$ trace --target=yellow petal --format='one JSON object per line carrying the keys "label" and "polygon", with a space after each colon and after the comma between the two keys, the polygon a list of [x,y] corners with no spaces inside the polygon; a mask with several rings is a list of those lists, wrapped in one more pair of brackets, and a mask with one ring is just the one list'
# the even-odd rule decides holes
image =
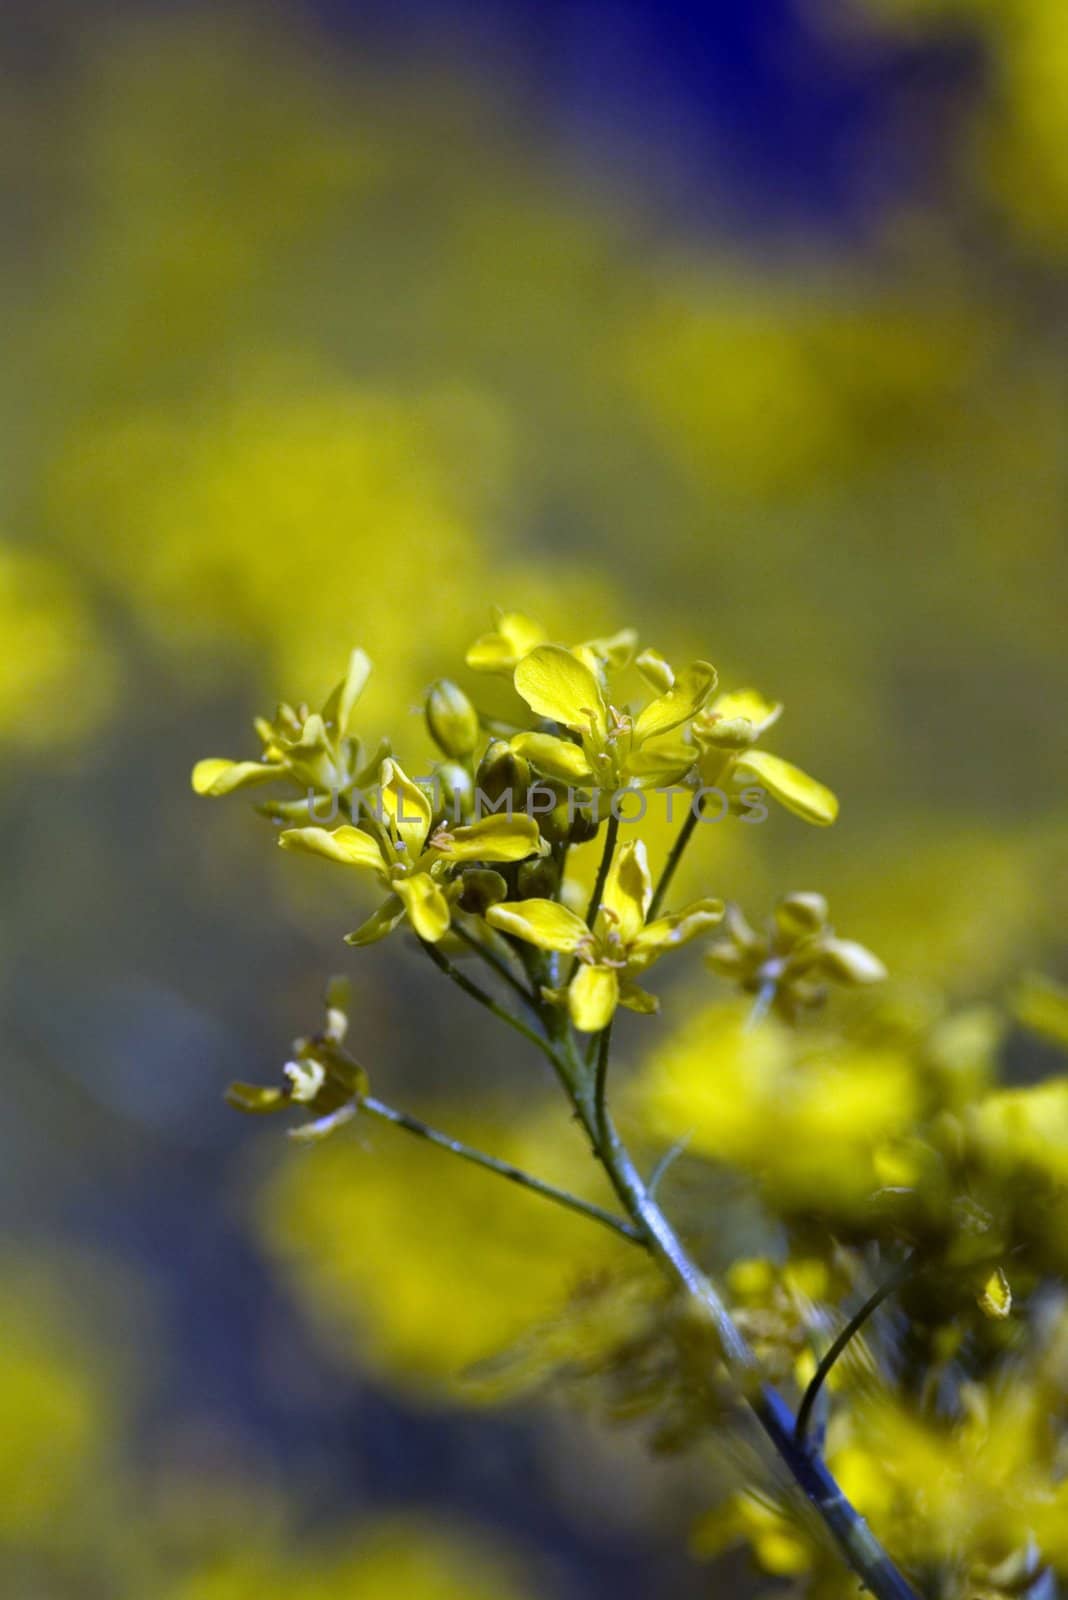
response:
{"label": "yellow petal", "polygon": [[577,915],[553,900],[535,898],[522,901],[493,905],[486,914],[486,921],[500,931],[521,939],[543,949],[573,952],[588,935],[587,926]]}
{"label": "yellow petal", "polygon": [[350,945],[361,947],[377,942],[388,935],[402,919],[405,913],[404,902],[395,894],[391,894],[382,906],[355,931],[345,936],[345,942]]}
{"label": "yellow petal", "polygon": [[383,816],[387,819],[394,839],[403,841],[407,860],[414,862],[422,851],[432,821],[432,807],[427,797],[395,761],[387,758],[382,767],[380,790]]}
{"label": "yellow petal", "polygon": [[743,719],[751,723],[758,734],[763,733],[777,721],[783,710],[782,703],[770,701],[751,687],[724,693],[717,697],[711,708],[712,712],[725,721]]}
{"label": "yellow petal", "polygon": [[269,1113],[279,1110],[288,1103],[289,1097],[284,1091],[278,1088],[255,1085],[242,1082],[232,1082],[226,1090],[226,1100],[233,1107],[242,1111],[257,1114]]}
{"label": "yellow petal", "polygon": [[750,749],[737,759],[736,771],[743,776],[750,773],[780,803],[806,821],[816,825],[829,825],[835,821],[838,813],[838,801],[832,791],[790,763],[767,752]]}
{"label": "yellow petal", "polygon": [[670,691],[675,681],[674,671],[661,653],[648,647],[637,657],[636,666],[644,679],[658,694],[663,695]]}
{"label": "yellow petal", "polygon": [[449,905],[439,887],[427,873],[419,872],[406,879],[397,880],[393,886],[395,892],[402,901],[417,935],[426,942],[435,943],[441,939],[449,929],[451,919]]}
{"label": "yellow petal", "polygon": [[677,677],[669,691],[648,704],[639,715],[635,724],[635,739],[639,743],[654,735],[669,731],[693,717],[702,707],[715,687],[717,679],[716,669],[708,663],[699,661],[684,669]]}
{"label": "yellow petal", "polygon": [[678,782],[694,767],[700,752],[675,732],[668,735],[647,740],[631,752],[624,765],[624,777],[642,788],[667,785]]}
{"label": "yellow petal", "polygon": [[585,733],[591,730],[603,739],[607,725],[605,703],[595,674],[569,651],[559,646],[543,645],[534,650],[521,661],[515,671],[515,688],[536,714],[561,723],[572,730]]}
{"label": "yellow petal", "polygon": [[249,761],[237,762],[223,758],[208,758],[198,762],[192,771],[192,787],[198,795],[217,797],[225,795],[240,788],[276,779],[284,774],[285,768],[280,765]]}
{"label": "yellow petal", "polygon": [[519,612],[497,612],[495,629],[476,640],[469,649],[466,656],[467,665],[477,671],[504,673],[510,675],[522,658],[546,639],[545,630],[533,619]]}
{"label": "yellow petal", "polygon": [[344,825],[332,831],[319,827],[310,827],[284,830],[279,837],[279,844],[281,848],[318,855],[341,864],[369,869],[382,876],[386,869],[379,846],[366,832],[350,825]]}
{"label": "yellow petal", "polygon": [[362,694],[372,670],[371,660],[362,649],[357,648],[351,652],[346,676],[329,697],[323,712],[324,719],[333,722],[337,737],[346,737],[352,713]]}
{"label": "yellow petal", "polygon": [[568,988],[568,1006],[572,1023],[580,1032],[593,1033],[602,1031],[612,1019],[619,1000],[619,981],[614,968],[582,964]]}
{"label": "yellow petal", "polygon": [[824,943],[820,963],[821,967],[841,982],[858,985],[865,985],[884,981],[888,976],[886,967],[874,953],[855,941],[832,938]]}
{"label": "yellow petal", "polygon": [[436,831],[430,842],[432,848],[446,858],[492,862],[516,862],[543,851],[543,843],[536,821],[523,813],[510,819],[504,814],[487,816],[469,825]]}
{"label": "yellow petal", "polygon": [[668,950],[681,947],[715,927],[723,920],[725,904],[719,899],[707,898],[693,903],[678,912],[657,919],[641,930],[631,947],[628,964],[630,970],[643,971]]}
{"label": "yellow petal", "polygon": [[1002,1269],[998,1267],[987,1279],[978,1298],[979,1306],[986,1316],[995,1319],[1003,1319],[1009,1316],[1012,1308],[1012,1294],[1011,1287]]}
{"label": "yellow petal", "polygon": [[290,746],[292,752],[304,755],[321,753],[329,749],[329,740],[322,714],[312,713],[307,717],[302,725],[299,736]]}
{"label": "yellow petal", "polygon": [[573,653],[598,674],[608,671],[618,672],[627,666],[633,657],[638,638],[637,631],[631,628],[623,628],[613,635],[595,638],[575,647]]}
{"label": "yellow petal", "polygon": [[644,841],[627,841],[618,851],[609,870],[605,883],[602,901],[603,910],[612,917],[624,944],[629,945],[642,929],[652,896],[653,890]]}
{"label": "yellow petal", "polygon": [[550,734],[529,732],[516,735],[511,741],[511,748],[515,754],[522,756],[543,776],[565,784],[592,782],[592,770],[581,746]]}
{"label": "yellow petal", "polygon": [[619,1004],[634,1012],[641,1014],[656,1014],[660,1009],[659,998],[629,981],[625,981],[620,985]]}

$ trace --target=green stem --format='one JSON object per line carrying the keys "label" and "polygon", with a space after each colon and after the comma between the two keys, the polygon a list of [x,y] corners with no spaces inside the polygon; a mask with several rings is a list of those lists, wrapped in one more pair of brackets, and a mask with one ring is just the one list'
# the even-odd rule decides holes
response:
{"label": "green stem", "polygon": [[460,988],[497,1018],[505,1023],[532,1043],[548,1057],[555,1069],[559,1070],[559,1063],[555,1052],[546,1037],[529,1026],[520,1018],[515,1016],[448,960],[434,943],[421,939],[421,944],[436,966]]}
{"label": "green stem", "polygon": [[586,915],[587,926],[592,930],[597,914],[600,909],[608,873],[615,849],[619,827],[619,818],[611,812],[606,825],[604,844],[600,864]]}
{"label": "green stem", "polygon": [[433,1145],[605,1226],[632,1242],[645,1245],[642,1231],[632,1222],[534,1176],[507,1162],[486,1153],[434,1128],[420,1119],[366,1095],[358,1101],[359,1112],[397,1126]]}
{"label": "green stem", "polygon": [[824,1523],[849,1566],[877,1600],[919,1600],[839,1486],[824,1462],[796,1437],[795,1417],[779,1393],[762,1380],[756,1358],[711,1281],[697,1267],[642,1179],[604,1106],[599,1117],[596,1100],[578,1091],[572,1098],[625,1210],[643,1234],[649,1249],[666,1274],[710,1327],[721,1356],[742,1397],[747,1402],[794,1481]]}
{"label": "green stem", "polygon": [[704,800],[691,800],[685,819],[666,860],[650,904],[647,920],[652,921],[657,915],[683,855],[699,821],[704,805]]}
{"label": "green stem", "polygon": [[611,1020],[597,1037],[596,1069],[594,1089],[594,1117],[599,1143],[604,1141],[607,1123],[607,1111],[606,1096],[608,1067],[611,1043],[612,1025]]}
{"label": "green stem", "polygon": [[864,1324],[883,1302],[907,1281],[917,1269],[911,1251],[866,1300],[840,1331],[821,1359],[813,1376],[803,1395],[796,1417],[795,1436],[799,1443],[804,1443],[812,1412],[823,1385],[834,1365]]}

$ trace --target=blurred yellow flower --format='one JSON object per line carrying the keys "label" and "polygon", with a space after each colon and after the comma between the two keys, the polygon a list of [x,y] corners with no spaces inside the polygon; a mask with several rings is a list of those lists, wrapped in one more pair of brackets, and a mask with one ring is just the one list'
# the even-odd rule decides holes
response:
{"label": "blurred yellow flower", "polygon": [[769,1017],[757,1028],[747,1028],[747,1012],[735,1006],[704,1005],[646,1059],[637,1086],[637,1103],[651,1133],[669,1143],[689,1134],[689,1150],[753,1174],[772,1205],[851,1214],[879,1187],[874,1157],[880,1144],[911,1127],[920,1105],[920,1088],[907,1055],[894,1045],[823,1041],[806,1052],[785,1026]]}
{"label": "blurred yellow flower", "polygon": [[4,639],[0,660],[0,740],[32,748],[53,745],[62,746],[93,731],[111,707],[115,686],[115,663],[83,590],[64,560],[0,541],[0,635]]}
{"label": "blurred yellow flower", "polygon": [[[265,1242],[336,1350],[428,1398],[481,1398],[481,1389],[465,1382],[465,1369],[504,1350],[561,1309],[578,1281],[603,1268],[629,1264],[630,1244],[535,1196],[433,1153],[405,1134],[377,1126],[360,1140],[336,1139],[316,1147],[315,1161],[295,1160],[278,1169],[264,1195],[257,1219]],[[563,1137],[555,1108],[538,1109],[527,1103],[515,1128],[484,1118],[480,1127],[454,1108],[441,1107],[439,1119],[479,1146],[577,1192],[590,1193],[591,1164],[578,1131]]]}

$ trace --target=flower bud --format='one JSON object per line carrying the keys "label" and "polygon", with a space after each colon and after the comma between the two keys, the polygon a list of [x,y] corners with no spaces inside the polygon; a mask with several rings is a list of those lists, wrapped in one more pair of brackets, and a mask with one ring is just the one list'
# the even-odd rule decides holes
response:
{"label": "flower bud", "polygon": [[828,919],[828,907],[826,899],[820,894],[813,892],[799,892],[790,895],[781,900],[775,911],[775,919],[778,931],[789,943],[811,935],[825,927]]}
{"label": "flower bud", "polygon": [[427,725],[432,738],[447,756],[461,758],[471,755],[479,743],[480,726],[477,712],[462,689],[449,680],[441,679],[434,684],[427,695],[425,710]]}
{"label": "flower bud", "polygon": [[552,898],[555,894],[558,882],[558,874],[554,863],[548,858],[523,862],[518,868],[516,881],[519,898],[523,899],[540,898]]}
{"label": "flower bud", "polygon": [[840,982],[856,985],[863,985],[884,981],[888,972],[877,956],[858,942],[834,938],[827,941],[823,949],[822,966],[829,976]]}
{"label": "flower bud", "polygon": [[474,782],[469,771],[459,762],[451,761],[439,764],[435,773],[437,788],[436,799],[443,817],[454,822],[471,815],[474,790]]}
{"label": "flower bud", "polygon": [[465,870],[462,875],[462,890],[459,901],[460,909],[473,915],[483,915],[493,905],[506,899],[508,892],[507,882],[501,874],[489,868],[472,867]]}
{"label": "flower bud", "polygon": [[521,811],[531,780],[531,770],[528,762],[512,750],[506,741],[494,740],[488,747],[477,769],[476,786],[479,795],[493,806],[507,793],[511,793],[513,811]]}
{"label": "flower bud", "polygon": [[575,808],[568,834],[569,843],[575,845],[583,844],[594,840],[598,834],[600,824],[591,810],[583,808]]}

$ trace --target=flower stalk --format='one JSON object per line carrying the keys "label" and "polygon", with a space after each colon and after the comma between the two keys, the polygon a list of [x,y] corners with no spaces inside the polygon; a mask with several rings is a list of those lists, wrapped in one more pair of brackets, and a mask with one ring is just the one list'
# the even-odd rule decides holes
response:
{"label": "flower stalk", "polygon": [[[665,913],[667,894],[701,816],[705,783],[728,784],[724,808],[737,810],[755,776],[778,802],[811,824],[827,826],[838,813],[834,794],[792,764],[754,747],[782,710],[751,689],[718,695],[716,669],[700,659],[677,671],[654,649],[639,653],[633,629],[568,647],[552,642],[538,623],[516,612],[501,614],[467,654],[470,670],[503,674],[531,713],[525,725],[487,721],[459,685],[440,678],[427,694],[426,727],[444,757],[430,779],[413,779],[382,745],[368,760],[351,724],[372,668],[365,655],[353,651],[347,675],[317,712],[286,706],[256,726],[264,750],[260,762],[208,758],[193,771],[195,791],[216,796],[273,781],[307,796],[340,794],[348,822],[328,830],[295,799],[268,803],[267,814],[287,824],[277,838],[282,848],[332,863],[378,890],[377,909],[346,941],[361,948],[406,925],[443,976],[548,1059],[622,1209],[619,1215],[488,1154],[371,1095],[366,1072],[343,1048],[349,1021],[345,998],[337,984],[328,992],[325,1028],[295,1043],[282,1086],[231,1085],[230,1101],[248,1113],[296,1109],[312,1119],[297,1136],[319,1138],[359,1115],[375,1118],[595,1222],[648,1253],[708,1337],[709,1379],[717,1359],[850,1567],[877,1600],[916,1600],[914,1592],[844,1494],[805,1431],[820,1385],[844,1344],[836,1339],[806,1393],[798,1417],[773,1386],[720,1290],[694,1260],[656,1197],[664,1162],[647,1184],[615,1124],[607,1096],[613,1020],[619,1005],[648,1017],[660,1004],[643,982],[654,965],[725,921],[729,937],[713,950],[715,969],[754,993],[774,975],[776,1009],[785,1017],[820,1001],[826,985],[878,982],[882,967],[863,947],[835,937],[822,896],[789,896],[763,936],[711,896]],[[643,839],[620,842],[620,795],[665,787],[697,790],[654,888]],[[562,881],[569,847],[592,839],[603,822],[602,853],[584,918],[574,911],[578,886]],[[448,937],[460,938],[523,1004],[520,1016],[448,958]],[[477,786],[491,790],[491,815],[445,814],[437,792],[441,775],[449,774],[454,797]],[[611,678],[634,664],[648,691],[639,705],[622,697]],[[602,822],[588,807],[604,795],[610,804]],[[549,796],[549,812],[531,801]]]}

